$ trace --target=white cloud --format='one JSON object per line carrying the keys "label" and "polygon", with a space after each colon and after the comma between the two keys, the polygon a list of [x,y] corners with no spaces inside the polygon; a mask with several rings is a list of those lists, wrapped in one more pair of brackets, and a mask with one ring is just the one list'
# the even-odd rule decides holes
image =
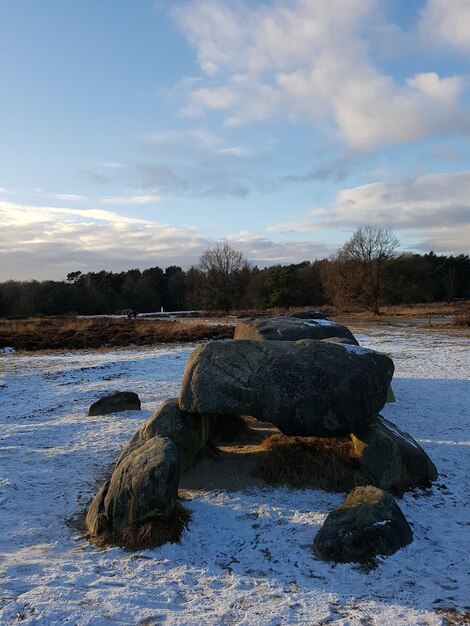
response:
{"label": "white cloud", "polygon": [[104,267],[112,269],[123,269],[138,264],[149,266],[160,263],[169,265],[187,260],[191,262],[197,259],[206,242],[195,228],[175,228],[169,225],[125,216],[109,211],[96,209],[86,210],[65,208],[30,206],[0,201],[0,221],[3,227],[0,231],[0,266],[3,270],[1,279],[14,278],[61,278],[71,269],[94,270]]}
{"label": "white cloud", "polygon": [[100,166],[105,168],[114,169],[121,169],[126,167],[125,165],[119,162],[110,161],[108,162],[103,162],[99,163]]}
{"label": "white cloud", "polygon": [[461,228],[441,226],[436,228],[426,228],[423,233],[423,238],[413,247],[419,250],[427,252],[431,250],[435,252],[450,253],[459,254],[457,253],[469,254],[470,227],[468,226]]}
{"label": "white cloud", "polygon": [[[374,183],[344,190],[338,193],[334,209],[335,220],[345,223],[361,223],[386,224],[396,228],[419,228],[431,224],[435,227],[443,227],[470,224],[470,171],[456,174],[426,174],[405,181],[382,183]],[[311,214],[324,217],[329,214],[322,209]]]}
{"label": "white cloud", "polygon": [[182,131],[167,131],[150,133],[142,139],[142,144],[144,147],[160,154],[166,154],[182,156],[194,155],[195,153],[209,155],[223,155],[243,157],[251,155],[254,152],[250,148],[243,146],[234,146],[226,145],[222,139],[216,135],[204,129],[196,128],[195,129]]}
{"label": "white cloud", "polygon": [[113,196],[104,198],[101,202],[104,204],[113,205],[140,205],[158,202],[162,199],[159,195],[149,194],[147,195],[121,196]]}
{"label": "white cloud", "polygon": [[210,0],[193,0],[174,10],[174,15],[190,42],[196,49],[201,69],[207,76],[207,85],[197,86],[190,95],[189,111],[193,115],[208,109],[223,112],[226,126],[236,126],[281,115],[294,120],[308,120],[337,134],[354,150],[370,150],[379,146],[416,140],[440,134],[470,131],[467,113],[459,107],[459,98],[465,84],[459,76],[441,77],[435,72],[420,73],[402,82],[398,82],[375,67],[370,58],[368,43],[370,32],[386,28],[376,0],[294,0],[288,4],[279,2],[252,6],[248,3]]}
{"label": "white cloud", "polygon": [[234,146],[232,147],[222,148],[218,150],[218,154],[239,157],[245,157],[253,155],[253,150],[249,148],[241,146]]}
{"label": "white cloud", "polygon": [[326,244],[306,240],[296,241],[284,241],[276,242],[266,237],[258,235],[245,231],[229,235],[225,240],[231,245],[242,252],[255,264],[261,267],[267,265],[280,264],[284,264],[327,257],[334,251],[332,247]]}
{"label": "white cloud", "polygon": [[431,44],[435,46],[438,43],[444,44],[462,53],[470,53],[470,2],[467,0],[429,0],[423,11],[419,28],[421,34]]}
{"label": "white cloud", "polygon": [[246,2],[232,2],[217,0],[194,0],[186,3],[172,12],[192,45],[196,48],[200,65],[206,74],[215,76],[228,70],[240,73],[260,73],[266,71],[282,71],[294,68],[327,49],[336,49],[356,29],[363,25],[367,26],[376,12],[377,0],[328,0],[297,0],[287,3],[276,2],[271,5],[265,4],[251,5]]}
{"label": "white cloud", "polygon": [[72,223],[80,218],[88,222],[96,220],[103,222],[114,223],[139,224],[147,223],[145,220],[123,216],[114,212],[98,209],[72,209],[64,207],[30,206],[2,200],[0,200],[0,222],[5,226],[25,226],[33,224],[49,223],[53,224],[57,216],[62,216],[62,223]]}
{"label": "white cloud", "polygon": [[405,230],[411,233],[415,242],[423,241],[428,249],[469,253],[470,249],[470,171],[453,174],[430,174],[422,175],[403,181],[372,183],[340,191],[332,205],[317,208],[305,215],[303,220],[296,223],[290,223],[269,227],[270,232],[283,232],[296,233],[317,231],[324,228],[352,228],[367,224],[386,226],[396,230]]}
{"label": "white cloud", "polygon": [[67,202],[72,201],[80,201],[84,199],[83,196],[77,194],[67,193],[58,193],[56,194],[51,194],[51,197],[58,200]]}
{"label": "white cloud", "polygon": [[[157,161],[140,163],[135,167],[138,178],[137,186],[143,189],[158,189],[165,195],[179,194],[191,197],[200,196],[247,196],[252,185],[253,173],[252,169],[245,166],[244,160],[255,154],[255,150],[247,146],[228,141],[227,137],[219,136],[203,128],[194,128],[187,130],[168,130],[150,133],[141,139],[140,146]],[[164,163],[171,163],[171,167]]]}
{"label": "white cloud", "polygon": [[[168,224],[124,216],[110,211],[92,209],[88,210],[21,205],[16,203],[0,201],[0,280],[12,279],[63,279],[70,270],[95,271],[103,268],[118,271],[138,266],[143,268],[156,265],[164,267],[175,264],[185,267],[197,262],[202,251],[215,243],[195,227],[176,228]],[[246,233],[237,233],[226,238],[230,243],[244,252],[250,260],[261,265],[284,262],[298,261],[329,253],[325,247],[307,241],[293,242],[275,242],[268,238]]]}
{"label": "white cloud", "polygon": [[437,100],[446,101],[452,103],[457,97],[462,90],[463,86],[463,81],[462,77],[457,76],[440,79],[436,72],[432,72],[416,74],[407,80],[407,84],[429,98],[433,98]]}
{"label": "white cloud", "polygon": [[217,148],[222,144],[221,139],[214,134],[204,129],[197,128],[183,131],[165,131],[150,133],[143,137],[142,142],[144,147],[163,150],[167,152],[179,151],[183,149],[187,149],[188,145],[205,150],[213,150]]}

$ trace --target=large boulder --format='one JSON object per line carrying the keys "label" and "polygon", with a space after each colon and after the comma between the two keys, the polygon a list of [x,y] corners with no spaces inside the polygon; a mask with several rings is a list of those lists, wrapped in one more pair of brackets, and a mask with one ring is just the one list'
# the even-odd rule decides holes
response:
{"label": "large boulder", "polygon": [[400,509],[391,495],[378,488],[370,486],[356,488],[349,494],[344,503],[333,510],[327,517],[323,525],[314,538],[313,549],[317,557],[323,560],[339,562],[356,562],[365,563],[373,561],[377,555],[390,555],[411,542],[413,537],[411,529]]}
{"label": "large boulder", "polygon": [[160,437],[154,437],[132,452],[117,465],[111,477],[100,490],[90,506],[86,520],[87,529],[91,536],[121,534],[127,528],[141,524],[149,519],[164,518],[173,512],[176,503],[180,472],[180,460],[177,446],[172,440]]}
{"label": "large boulder", "polygon": [[208,416],[191,413],[180,410],[177,398],[171,398],[164,401],[142,427],[138,430],[122,452],[118,464],[122,462],[127,456],[146,442],[156,436],[166,437],[172,440],[177,446],[179,451],[182,471],[191,466],[198,451],[206,446],[208,438],[209,420]]}
{"label": "large boulder", "polygon": [[437,469],[421,446],[407,433],[401,430],[393,423],[380,416],[369,424],[367,428],[359,438],[352,435],[353,443],[360,463],[372,477],[374,484],[383,489],[400,494],[410,487],[427,485],[438,477]]}
{"label": "large boulder", "polygon": [[293,317],[281,316],[274,317],[242,320],[238,320],[235,328],[234,339],[241,340],[296,341],[302,339],[312,339],[321,340],[330,337],[342,337],[350,340],[357,345],[358,343],[353,334],[345,326],[327,319],[310,318],[306,319],[301,319]]}
{"label": "large boulder", "polygon": [[112,394],[101,398],[90,406],[88,413],[89,416],[93,416],[109,414],[130,410],[141,410],[141,402],[137,394],[133,392],[122,392],[118,391]]}
{"label": "large boulder", "polygon": [[394,368],[392,360],[386,355],[356,346],[305,340],[297,342],[276,341],[232,341],[212,342],[200,347],[193,352],[187,363],[178,404],[182,410],[199,413],[250,415],[262,421],[271,422],[287,435],[331,437],[362,433],[384,405]]}

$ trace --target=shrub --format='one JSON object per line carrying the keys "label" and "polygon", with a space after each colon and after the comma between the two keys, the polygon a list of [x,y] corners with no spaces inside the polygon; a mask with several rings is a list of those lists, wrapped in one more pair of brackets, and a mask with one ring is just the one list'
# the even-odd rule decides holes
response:
{"label": "shrub", "polygon": [[466,312],[464,312],[455,316],[453,324],[454,326],[469,327],[470,327],[470,311]]}

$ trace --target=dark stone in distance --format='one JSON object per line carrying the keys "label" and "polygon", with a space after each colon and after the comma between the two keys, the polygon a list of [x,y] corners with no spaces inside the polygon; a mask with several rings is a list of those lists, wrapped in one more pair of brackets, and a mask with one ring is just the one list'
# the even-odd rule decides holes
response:
{"label": "dark stone in distance", "polygon": [[141,402],[137,394],[133,392],[122,392],[118,391],[110,395],[101,398],[90,406],[88,413],[89,416],[105,415],[130,410],[141,410]]}
{"label": "dark stone in distance", "polygon": [[300,319],[305,319],[309,320],[310,319],[317,320],[319,319],[328,320],[328,317],[318,311],[304,311],[302,312],[293,312],[286,314],[286,317]]}
{"label": "dark stone in distance", "polygon": [[314,318],[300,319],[293,317],[279,316],[275,317],[241,320],[237,321],[234,336],[234,340],[256,340],[279,341],[295,341],[303,339],[312,339],[321,340],[330,337],[342,337],[350,340],[358,346],[358,342],[348,328],[330,320]]}

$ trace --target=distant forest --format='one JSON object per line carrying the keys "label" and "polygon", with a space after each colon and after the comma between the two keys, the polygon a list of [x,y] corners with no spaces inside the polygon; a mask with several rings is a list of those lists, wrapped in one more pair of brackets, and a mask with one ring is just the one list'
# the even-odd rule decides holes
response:
{"label": "distant forest", "polygon": [[[82,273],[78,271],[69,274],[66,281],[9,281],[0,283],[0,317],[76,314],[84,315],[99,314],[111,314],[123,309],[131,309],[140,312],[171,311],[188,310],[230,310],[331,305],[347,307],[354,303],[354,298],[342,299],[343,287],[339,286],[334,274],[339,260],[324,259],[287,265],[275,265],[261,270],[245,262],[237,265],[226,274],[217,276],[216,269],[200,264],[185,271],[176,265],[165,268],[153,267],[145,270],[133,269],[117,273],[105,271]],[[430,252],[426,254],[401,254],[385,260],[381,269],[380,305],[400,305],[461,299],[470,299],[470,259],[468,255],[444,256]]]}

